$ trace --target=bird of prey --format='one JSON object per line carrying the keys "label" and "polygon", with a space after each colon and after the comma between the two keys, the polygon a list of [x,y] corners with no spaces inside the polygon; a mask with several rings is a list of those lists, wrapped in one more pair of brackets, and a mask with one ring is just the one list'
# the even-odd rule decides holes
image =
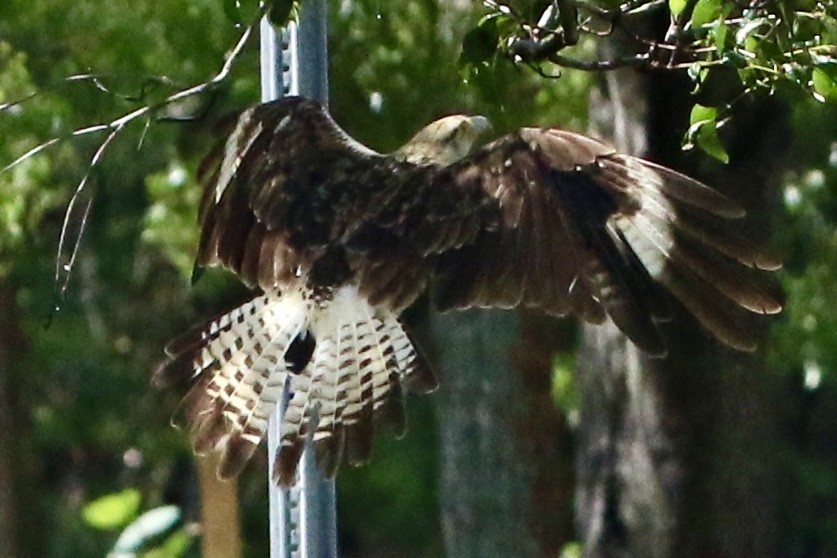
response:
{"label": "bird of prey", "polygon": [[556,316],[574,315],[596,324],[609,317],[641,350],[658,355],[666,351],[657,325],[670,317],[666,299],[674,295],[719,341],[743,351],[755,348],[755,333],[740,323],[735,306],[766,315],[781,311],[781,296],[754,270],[776,270],[781,263],[735,231],[734,220],[745,213],[738,204],[695,180],[650,162],[622,154],[593,138],[555,128],[526,128],[481,146],[479,140],[489,126],[484,117],[455,115],[432,122],[397,151],[384,155],[365,147],[342,130],[319,103],[301,98],[287,98],[245,109],[198,173],[206,184],[199,212],[201,234],[195,270],[222,265],[260,292],[253,299],[178,338],[167,347],[168,360],[155,372],[154,383],[186,390],[179,414],[190,430],[196,452],[220,451],[219,477],[238,475],[260,443],[277,400],[290,397],[281,422],[281,440],[273,476],[282,486],[292,484],[301,453],[309,443],[323,472],[333,476],[342,462],[363,463],[370,456],[373,431],[388,422],[404,430],[403,390],[425,392],[436,388],[437,379],[398,319],[400,313],[427,289],[439,310],[473,307],[531,307]]}

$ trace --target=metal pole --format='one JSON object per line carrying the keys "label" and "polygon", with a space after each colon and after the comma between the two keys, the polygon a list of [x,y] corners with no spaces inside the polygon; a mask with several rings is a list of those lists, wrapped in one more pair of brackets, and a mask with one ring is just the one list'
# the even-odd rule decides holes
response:
{"label": "metal pole", "polygon": [[[291,489],[280,490],[270,477],[279,445],[281,417],[287,400],[272,415],[268,431],[270,530],[270,558],[337,558],[336,512],[335,481],[324,479],[316,465],[312,451],[305,451],[302,456],[296,483]],[[299,23],[290,23],[280,36],[266,18],[261,25],[261,67],[262,101],[268,101],[287,94],[304,96],[316,99],[326,105],[328,101],[327,55],[327,4],[325,0],[309,0],[302,4]]]}

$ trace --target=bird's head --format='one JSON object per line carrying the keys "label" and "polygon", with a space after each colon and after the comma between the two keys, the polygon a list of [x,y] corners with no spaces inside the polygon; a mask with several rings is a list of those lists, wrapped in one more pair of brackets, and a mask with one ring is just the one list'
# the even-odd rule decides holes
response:
{"label": "bird's head", "polygon": [[488,119],[482,116],[471,116],[458,114],[444,117],[433,122],[423,128],[393,155],[410,163],[419,164],[448,165],[461,159],[471,153],[481,142],[482,137],[491,127]]}

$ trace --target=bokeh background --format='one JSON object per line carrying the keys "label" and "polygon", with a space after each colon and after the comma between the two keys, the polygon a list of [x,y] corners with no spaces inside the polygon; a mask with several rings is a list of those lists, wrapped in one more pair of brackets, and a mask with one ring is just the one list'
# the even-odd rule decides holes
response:
{"label": "bokeh background", "polygon": [[[143,512],[173,505],[172,527],[146,545],[146,556],[198,556],[200,493],[196,466],[184,434],[168,425],[176,400],[151,390],[148,381],[167,341],[196,322],[242,300],[248,295],[227,273],[210,271],[193,289],[188,282],[196,243],[197,164],[213,142],[213,123],[219,116],[258,100],[258,56],[256,40],[247,47],[229,80],[215,92],[183,102],[156,116],[198,118],[134,123],[114,141],[89,178],[93,201],[88,225],[60,311],[54,309],[56,252],[67,202],[85,173],[102,136],[67,139],[0,175],[0,555],[60,558],[107,555],[124,529]],[[721,359],[689,356],[688,382],[669,381],[682,404],[673,443],[688,446],[675,492],[689,494],[692,512],[679,515],[682,532],[673,537],[701,556],[742,556],[709,535],[687,544],[691,533],[718,532],[718,525],[736,525],[736,510],[752,509],[760,533],[769,533],[769,556],[837,557],[837,109],[794,91],[748,102],[721,135],[738,170],[769,168],[769,187],[736,194],[738,184],[725,177],[726,168],[702,154],[679,152],[691,102],[687,79],[661,78],[641,93],[653,136],[648,149],[659,158],[698,173],[738,199],[759,199],[756,231],[787,258],[781,278],[788,296],[787,312],[773,320],[755,370],[730,371]],[[0,5],[0,104],[38,94],[0,113],[0,167],[42,142],[115,117],[215,74],[253,7],[220,0],[4,0]],[[394,149],[429,119],[456,111],[489,115],[498,133],[533,123],[607,132],[607,78],[568,70],[560,79],[546,79],[527,69],[500,62],[483,72],[466,71],[460,61],[462,39],[485,12],[480,2],[343,0],[330,3],[331,106],[335,118],[353,135],[378,150]],[[371,465],[339,474],[340,547],[345,557],[441,557],[448,506],[442,506],[437,401],[451,402],[443,393],[408,401],[409,433],[401,440],[379,435]],[[576,349],[583,335],[571,321],[545,323],[523,315],[516,364],[539,350],[547,355],[548,373],[522,379],[531,399],[508,402],[509,408],[538,401],[538,414],[517,425],[531,455],[549,458],[542,492],[534,492],[526,521],[538,525],[541,554],[573,556],[581,553],[574,484],[586,471],[577,436],[586,422]],[[263,451],[238,481],[244,556],[267,553],[267,484]],[[444,333],[425,335],[429,353],[444,354]],[[409,317],[422,329],[434,321],[421,307]],[[728,460],[739,451],[753,456],[759,467]],[[682,343],[691,346],[711,343],[694,333]],[[93,72],[100,79],[67,81],[65,77]],[[713,404],[736,411],[719,417]],[[726,450],[720,451],[710,442],[723,438]]]}

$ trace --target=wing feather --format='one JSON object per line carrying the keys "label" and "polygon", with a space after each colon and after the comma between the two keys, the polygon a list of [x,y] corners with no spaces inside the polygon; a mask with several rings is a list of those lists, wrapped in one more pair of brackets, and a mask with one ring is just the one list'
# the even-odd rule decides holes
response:
{"label": "wing feather", "polygon": [[[744,214],[739,204],[687,176],[646,161],[616,153],[611,147],[585,136],[554,129],[525,129],[486,146],[467,159],[453,165],[455,172],[439,173],[436,191],[452,196],[458,187],[479,185],[487,197],[495,199],[500,218],[492,222],[484,217],[483,228],[472,243],[446,253],[439,260],[434,296],[441,309],[475,306],[534,306],[559,316],[572,312],[591,322],[600,322],[607,314],[638,346],[657,355],[665,351],[656,323],[671,316],[661,285],[683,303],[718,339],[742,349],[754,346],[751,338],[743,331],[734,310],[720,301],[727,299],[754,313],[777,313],[783,305],[780,291],[748,268],[774,270],[781,266],[779,260],[736,231],[733,222]],[[688,292],[699,286],[718,297]]]}
{"label": "wing feather", "polygon": [[[608,145],[583,135],[556,129],[527,128],[494,142],[450,165],[413,164],[393,156],[381,156],[352,141],[318,104],[298,98],[260,105],[243,113],[224,147],[215,156],[221,167],[202,171],[210,182],[201,208],[202,232],[198,266],[220,263],[234,270],[248,283],[271,289],[298,276],[325,283],[352,280],[371,303],[398,313],[415,300],[433,277],[435,300],[440,308],[530,306],[557,315],[572,313],[597,324],[608,314],[639,345],[658,353],[661,345],[654,323],[669,316],[657,284],[662,284],[685,304],[683,288],[669,286],[701,281],[748,310],[770,314],[781,308],[781,296],[754,273],[737,274],[739,266],[770,270],[780,267],[779,260],[736,231],[733,221],[744,214],[740,206],[725,196],[677,172],[643,160],[618,153]],[[703,323],[719,328],[727,312]],[[326,255],[339,263],[317,270]]]}
{"label": "wing feather", "polygon": [[[531,306],[555,315],[573,314],[597,324],[609,317],[638,347],[657,355],[666,350],[657,323],[670,318],[667,290],[722,342],[745,351],[756,347],[756,335],[736,306],[761,315],[781,311],[782,293],[761,272],[781,268],[780,260],[740,233],[736,221],[744,210],[731,199],[673,170],[623,154],[592,138],[562,130],[529,128],[500,139],[455,162],[422,155],[419,145],[384,157],[347,137],[322,107],[312,101],[292,97],[246,109],[228,128],[229,134],[198,169],[205,188],[199,211],[201,235],[193,278],[207,265],[223,265],[266,293],[175,340],[166,350],[170,360],[155,373],[154,384],[189,389],[180,407],[197,451],[221,451],[220,476],[238,475],[259,444],[276,401],[289,394],[273,476],[284,486],[292,484],[304,446],[311,439],[318,465],[331,476],[342,462],[360,464],[370,457],[375,426],[390,421],[400,433],[404,427],[403,390],[426,392],[435,388],[439,381],[398,320],[398,315],[432,283],[434,300],[440,308]],[[294,341],[310,331],[315,341],[300,371],[285,360]]]}

